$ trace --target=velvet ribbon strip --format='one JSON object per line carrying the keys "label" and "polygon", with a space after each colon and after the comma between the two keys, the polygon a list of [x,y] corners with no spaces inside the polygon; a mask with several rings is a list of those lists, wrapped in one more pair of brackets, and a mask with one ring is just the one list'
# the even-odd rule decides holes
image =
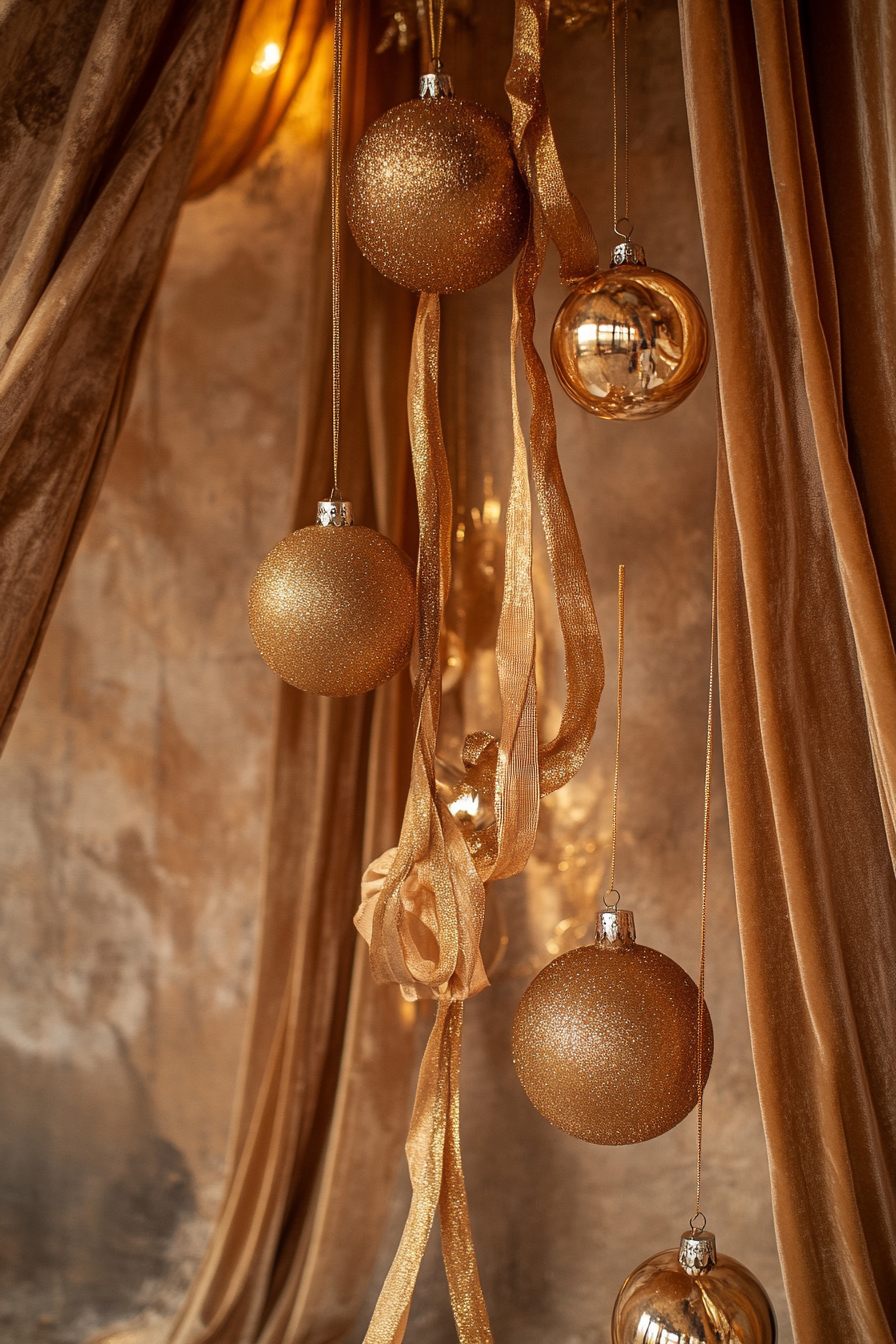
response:
{"label": "velvet ribbon strip", "polygon": [[[356,925],[369,943],[374,979],[398,982],[406,999],[437,998],[436,1018],[421,1068],[407,1148],[413,1195],[405,1230],[366,1335],[366,1344],[396,1344],[403,1338],[419,1268],[437,1208],[452,1307],[461,1344],[489,1344],[491,1333],[476,1264],[460,1156],[458,1082],[463,1001],[489,984],[479,949],[487,882],[522,871],[534,843],[541,797],[568,782],[582,763],[593,734],[604,675],[600,639],[578,533],[559,465],[553,405],[547,375],[534,345],[534,296],[549,236],[558,244],[564,280],[578,279],[597,269],[596,243],[582,211],[565,186],[539,76],[549,10],[547,1],[518,0],[512,67],[506,82],[513,106],[515,150],[533,198],[529,230],[514,282],[511,351],[514,458],[508,506],[504,588],[496,651],[502,710],[501,741],[473,733],[464,748],[468,781],[482,787],[487,758],[494,756],[494,824],[470,846],[437,788],[435,762],[441,698],[439,639],[450,586],[452,497],[438,404],[439,296],[420,295],[410,371],[409,415],[420,524],[414,702],[416,732],[410,789],[399,843],[366,870]],[[565,649],[567,694],[558,734],[548,744],[538,745],[529,455],[520,412],[515,355],[521,343],[532,402],[530,441],[532,479],[546,538]]]}

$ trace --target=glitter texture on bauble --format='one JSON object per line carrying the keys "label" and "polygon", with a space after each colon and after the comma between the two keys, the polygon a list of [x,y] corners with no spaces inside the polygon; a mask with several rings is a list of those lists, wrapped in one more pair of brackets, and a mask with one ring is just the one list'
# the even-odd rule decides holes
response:
{"label": "glitter texture on bauble", "polygon": [[[249,596],[249,623],[256,645],[268,665],[293,687],[316,694],[342,697],[365,693],[391,678],[409,662],[415,622],[415,591],[410,559],[380,533],[366,527],[332,523],[301,528],[282,540],[263,560],[254,577]],[[335,513],[336,507],[326,500],[319,505],[319,516],[325,508]],[[338,502],[343,518],[349,506]]]}
{"label": "glitter texture on bauble", "polygon": [[[551,1124],[579,1138],[600,1145],[632,1144],[653,1138],[676,1126],[697,1104],[697,986],[679,965],[660,952],[635,942],[632,912],[616,909],[600,915],[598,941],[557,957],[535,977],[523,997],[513,1027],[513,1057],[520,1079],[531,1102]],[[702,1067],[704,1084],[709,1073],[713,1048],[712,1022],[704,1005]]]}
{"label": "glitter texture on bauble", "polygon": [[508,123],[485,107],[452,97],[449,77],[439,74],[421,80],[421,97],[393,107],[370,126],[359,143],[347,171],[347,214],[350,228],[362,253],[378,271],[399,285],[418,292],[446,293],[470,290],[487,282],[506,268],[522,246],[528,221],[529,197],[516,165]]}

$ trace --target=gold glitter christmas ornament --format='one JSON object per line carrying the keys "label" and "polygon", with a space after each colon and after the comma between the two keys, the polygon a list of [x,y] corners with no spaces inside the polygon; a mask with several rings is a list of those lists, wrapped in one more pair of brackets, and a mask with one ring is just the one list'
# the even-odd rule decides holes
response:
{"label": "gold glitter christmas ornament", "polygon": [[481,105],[454,98],[449,77],[437,72],[421,79],[421,97],[395,106],[366,129],[347,171],[347,219],[359,248],[375,268],[394,282],[414,291],[436,293],[466,291],[483,284],[507,268],[522,246],[528,219],[528,196],[513,155],[509,124]]}
{"label": "gold glitter christmas ornament", "polygon": [[[560,955],[535,977],[522,999],[513,1029],[513,1056],[519,1077],[532,1103],[554,1126],[589,1142],[605,1145],[631,1144],[656,1137],[679,1123],[697,1103],[697,986],[679,965],[657,950],[636,944],[633,915],[624,909],[601,912],[596,943]],[[711,1066],[713,1043],[711,1021],[704,1007],[702,1065],[704,1083]]]}
{"label": "gold glitter christmas ornament", "polygon": [[318,525],[297,530],[274,547],[259,567],[252,582],[249,599],[249,623],[256,645],[268,665],[292,686],[316,694],[341,697],[365,693],[391,678],[409,662],[415,622],[415,590],[410,560],[389,540],[370,528],[351,525],[351,506],[347,502],[328,500],[318,504]]}
{"label": "gold glitter christmas ornament", "polygon": [[776,1344],[777,1330],[773,1308],[761,1284],[746,1267],[731,1257],[717,1254],[714,1235],[705,1231],[690,1230],[682,1236],[680,1247],[657,1254],[643,1262],[625,1281],[615,1304],[612,1322],[612,1344],[658,1344],[662,1341],[681,1341],[690,1344]]}
{"label": "gold glitter christmas ornament", "polygon": [[682,281],[646,265],[642,248],[627,242],[615,248],[610,271],[597,273],[577,286],[562,305],[554,324],[551,346],[553,364],[561,385],[573,401],[601,418],[632,420],[656,417],[678,406],[697,386],[708,364],[709,342],[706,319],[698,299]]}

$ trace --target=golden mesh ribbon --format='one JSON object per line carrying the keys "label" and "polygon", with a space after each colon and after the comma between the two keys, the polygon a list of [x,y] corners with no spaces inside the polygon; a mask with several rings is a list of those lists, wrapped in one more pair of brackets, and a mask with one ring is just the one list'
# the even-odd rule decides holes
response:
{"label": "golden mesh ribbon", "polygon": [[[476,1265],[460,1157],[458,1083],[463,1000],[488,985],[479,949],[487,881],[521,871],[529,857],[537,828],[540,797],[564,785],[580,767],[593,734],[604,675],[600,639],[578,533],[560,470],[553,405],[547,375],[534,345],[534,295],[550,236],[560,249],[562,277],[571,281],[597,269],[597,249],[584,213],[565,187],[539,78],[549,0],[518,0],[513,60],[508,79],[517,156],[532,194],[530,228],[514,281],[511,351],[514,457],[508,509],[504,588],[496,651],[502,710],[494,789],[495,824],[471,851],[436,787],[435,758],[441,699],[439,639],[450,584],[452,499],[438,405],[439,297],[420,295],[409,382],[409,416],[420,525],[414,703],[415,737],[410,788],[399,845],[372,864],[365,875],[356,923],[369,945],[375,979],[398,982],[407,998],[437,997],[436,1019],[422,1064],[407,1145],[413,1195],[404,1235],[376,1306],[364,1344],[398,1344],[404,1335],[414,1286],[437,1207],[450,1295],[460,1344],[490,1344],[492,1338]],[[567,692],[559,731],[552,741],[539,747],[537,734],[531,496],[527,447],[519,409],[515,354],[520,342],[533,404],[529,440],[534,487],[546,538],[565,649]],[[483,743],[477,740],[467,775],[482,770]]]}

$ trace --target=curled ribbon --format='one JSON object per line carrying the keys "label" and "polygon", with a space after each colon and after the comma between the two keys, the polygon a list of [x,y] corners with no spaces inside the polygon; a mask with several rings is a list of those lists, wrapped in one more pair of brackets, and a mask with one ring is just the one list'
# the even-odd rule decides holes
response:
{"label": "curled ribbon", "polygon": [[[436,787],[435,759],[441,700],[439,638],[450,585],[452,497],[438,404],[439,295],[420,294],[409,377],[409,418],[420,527],[414,697],[415,735],[410,788],[398,846],[375,861],[365,873],[356,925],[369,944],[373,975],[379,982],[398,982],[406,998],[436,998],[439,1007],[421,1068],[407,1146],[413,1194],[405,1230],[370,1323],[364,1344],[401,1344],[421,1259],[438,1208],[447,1278],[460,1344],[491,1344],[492,1337],[476,1264],[460,1156],[458,1090],[463,1001],[489,984],[479,949],[487,881],[522,871],[534,844],[541,796],[559,788],[575,775],[591,742],[604,678],[601,644],[578,532],[560,469],[551,388],[534,343],[534,296],[550,236],[561,251],[561,276],[570,282],[596,270],[597,246],[583,211],[565,186],[541,84],[541,65],[550,0],[517,0],[513,58],[505,85],[513,107],[514,146],[533,200],[529,228],[514,280],[511,349],[514,456],[508,508],[504,587],[496,650],[502,710],[501,740],[477,732],[464,745],[465,786],[482,788],[493,772],[494,825],[474,838],[465,836]],[[530,471],[547,543],[566,657],[566,699],[557,737],[540,746],[537,731]],[[515,352],[521,344],[532,401],[528,451],[519,408]]]}

